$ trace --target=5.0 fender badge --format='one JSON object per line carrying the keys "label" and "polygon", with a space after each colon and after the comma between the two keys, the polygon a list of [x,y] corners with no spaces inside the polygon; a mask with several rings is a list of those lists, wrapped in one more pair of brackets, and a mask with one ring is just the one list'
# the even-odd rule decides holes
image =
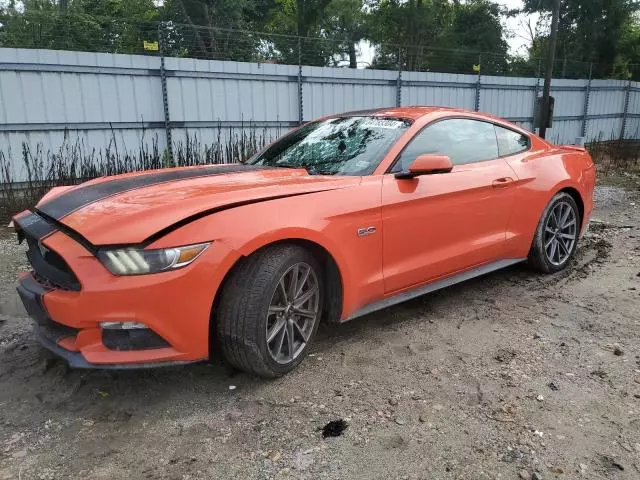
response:
{"label": "5.0 fender badge", "polygon": [[371,235],[376,233],[376,227],[372,226],[368,226],[370,227],[365,227],[357,229],[357,235],[361,237]]}

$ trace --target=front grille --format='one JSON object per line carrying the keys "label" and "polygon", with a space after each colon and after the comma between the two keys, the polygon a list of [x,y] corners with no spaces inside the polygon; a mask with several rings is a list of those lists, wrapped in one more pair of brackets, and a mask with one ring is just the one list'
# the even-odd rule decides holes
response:
{"label": "front grille", "polygon": [[38,283],[47,289],[53,290],[54,289],[64,290],[71,291],[72,289],[67,286],[53,281],[48,278],[44,277],[34,270],[31,270],[32,275]]}
{"label": "front grille", "polygon": [[74,273],[63,258],[56,252],[43,245],[36,239],[26,234],[28,246],[27,257],[33,269],[34,278],[42,285],[48,288],[51,288],[76,291],[80,290],[80,283]]}

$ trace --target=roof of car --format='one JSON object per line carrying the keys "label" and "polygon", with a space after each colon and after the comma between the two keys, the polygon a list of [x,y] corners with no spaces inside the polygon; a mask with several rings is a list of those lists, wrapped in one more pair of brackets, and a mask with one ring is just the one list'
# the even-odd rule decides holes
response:
{"label": "roof of car", "polygon": [[468,113],[478,114],[478,112],[472,112],[468,110],[436,106],[404,106],[400,107],[393,107],[356,111],[346,112],[334,116],[353,116],[360,115],[386,117],[403,118],[415,120],[425,115],[432,113],[445,111],[449,112]]}

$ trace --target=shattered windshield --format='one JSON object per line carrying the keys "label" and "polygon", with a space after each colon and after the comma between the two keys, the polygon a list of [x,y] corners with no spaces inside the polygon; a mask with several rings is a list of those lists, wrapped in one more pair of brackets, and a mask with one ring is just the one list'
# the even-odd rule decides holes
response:
{"label": "shattered windshield", "polygon": [[307,124],[287,135],[253,158],[248,163],[258,165],[292,168],[305,168],[310,174],[327,175],[367,175],[373,172],[391,146],[410,125],[409,121],[403,119],[362,116],[347,116],[323,120]]}

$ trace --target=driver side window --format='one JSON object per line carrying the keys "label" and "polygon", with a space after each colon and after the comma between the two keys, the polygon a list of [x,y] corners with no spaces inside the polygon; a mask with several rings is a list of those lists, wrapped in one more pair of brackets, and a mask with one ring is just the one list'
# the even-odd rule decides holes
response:
{"label": "driver side window", "polygon": [[429,125],[415,136],[403,150],[392,170],[393,173],[409,169],[410,165],[417,156],[424,154],[441,154],[449,156],[454,165],[459,165],[493,159],[499,156],[496,136],[493,124],[486,122],[469,119],[445,119]]}

